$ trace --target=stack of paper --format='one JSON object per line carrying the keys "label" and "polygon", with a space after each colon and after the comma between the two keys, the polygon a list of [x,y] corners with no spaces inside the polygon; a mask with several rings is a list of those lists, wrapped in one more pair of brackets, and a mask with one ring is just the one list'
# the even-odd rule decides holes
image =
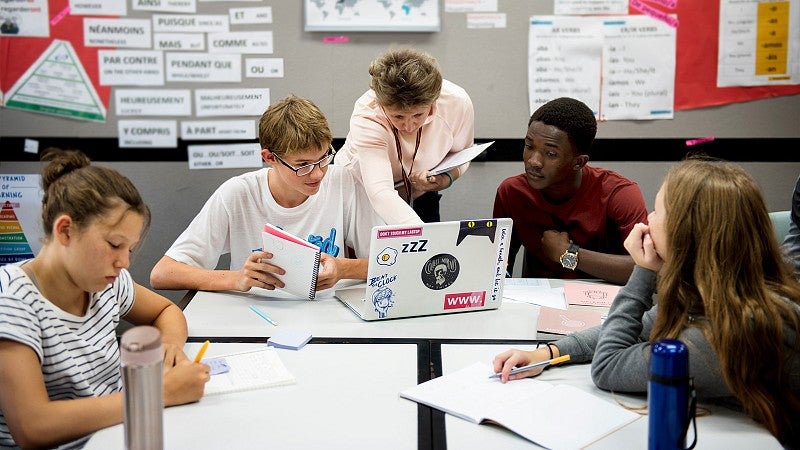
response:
{"label": "stack of paper", "polygon": [[266,347],[262,349],[221,356],[224,360],[228,370],[211,376],[205,387],[205,395],[211,395],[242,391],[265,388],[296,383],[295,379],[285,366],[279,357],[276,350]]}

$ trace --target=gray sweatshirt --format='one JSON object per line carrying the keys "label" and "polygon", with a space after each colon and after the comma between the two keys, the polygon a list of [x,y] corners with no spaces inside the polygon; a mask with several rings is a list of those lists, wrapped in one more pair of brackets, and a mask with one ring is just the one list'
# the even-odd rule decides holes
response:
{"label": "gray sweatshirt", "polygon": [[[626,286],[622,288],[612,304],[608,317],[602,325],[585,331],[576,333],[554,342],[561,354],[570,354],[570,362],[592,362],[591,372],[594,383],[600,388],[617,392],[647,393],[651,347],[648,339],[658,308],[652,304],[656,285],[656,272],[636,266]],[[690,375],[693,379],[699,400],[713,399],[732,406],[738,404],[723,379],[718,358],[702,331],[696,327],[688,327],[678,337],[688,347]],[[795,351],[787,365],[794,392],[800,392],[800,355]],[[786,327],[786,347],[794,347],[796,337],[794,331]]]}

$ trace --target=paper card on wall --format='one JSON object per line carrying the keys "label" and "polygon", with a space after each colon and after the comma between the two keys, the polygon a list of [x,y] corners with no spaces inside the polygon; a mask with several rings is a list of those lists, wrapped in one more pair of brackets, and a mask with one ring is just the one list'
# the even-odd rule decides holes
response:
{"label": "paper card on wall", "polygon": [[564,282],[564,293],[567,303],[571,305],[579,305],[594,306],[609,307],[620,290],[620,286],[596,283],[568,282]]}
{"label": "paper card on wall", "polygon": [[120,120],[118,123],[118,144],[120,148],[177,148],[177,122],[173,120]]}
{"label": "paper card on wall", "polygon": [[6,264],[34,257],[41,248],[44,234],[41,227],[40,215],[43,192],[40,186],[40,176],[35,174],[10,174],[0,176],[0,227],[0,265]]}
{"label": "paper card on wall", "polygon": [[[125,0],[69,0],[69,15],[76,15],[103,16],[127,16],[127,5]],[[137,2],[133,2],[134,10]]]}
{"label": "paper card on wall", "polygon": [[50,35],[48,1],[42,0],[8,1],[0,1],[0,34],[4,37],[47,37]]}
{"label": "paper card on wall", "polygon": [[604,313],[598,310],[594,310],[586,308],[570,308],[563,310],[546,307],[540,307],[537,330],[539,332],[544,332],[567,335],[579,331],[585,330],[601,324]]}
{"label": "paper card on wall", "polygon": [[51,44],[5,95],[5,107],[71,118],[99,122],[105,122],[106,110],[72,45],[69,41],[55,40]]}

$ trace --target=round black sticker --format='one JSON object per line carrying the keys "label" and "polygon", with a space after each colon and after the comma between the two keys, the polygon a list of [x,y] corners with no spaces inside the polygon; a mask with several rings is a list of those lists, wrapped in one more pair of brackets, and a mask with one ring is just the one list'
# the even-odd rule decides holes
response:
{"label": "round black sticker", "polygon": [[458,276],[460,267],[456,258],[449,254],[439,254],[430,258],[424,265],[421,272],[421,279],[425,286],[434,290],[439,290],[447,288],[454,283]]}

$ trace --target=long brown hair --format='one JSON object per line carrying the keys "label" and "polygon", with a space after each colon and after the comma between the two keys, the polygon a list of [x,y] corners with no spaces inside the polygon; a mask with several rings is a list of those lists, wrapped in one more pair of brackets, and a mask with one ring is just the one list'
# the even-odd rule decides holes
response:
{"label": "long brown hair", "polygon": [[[759,186],[749,174],[737,165],[721,161],[687,160],[676,165],[667,175],[663,184],[663,198],[666,215],[665,226],[668,254],[658,280],[659,310],[650,338],[677,337],[688,325],[701,327],[718,356],[725,383],[742,404],[746,413],[765,426],[782,441],[797,441],[794,422],[800,412],[800,399],[790,390],[789,359],[799,348],[786,348],[784,326],[798,334],[798,306],[800,287],[782,258]],[[690,323],[690,316],[704,316],[705,320]]]}

